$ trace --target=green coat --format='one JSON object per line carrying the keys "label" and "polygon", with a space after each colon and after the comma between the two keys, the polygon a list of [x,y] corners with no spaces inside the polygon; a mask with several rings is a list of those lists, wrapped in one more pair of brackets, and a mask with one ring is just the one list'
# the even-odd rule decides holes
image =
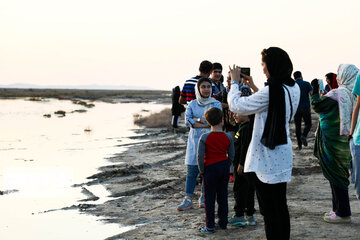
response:
{"label": "green coat", "polygon": [[311,105],[315,112],[319,114],[319,125],[316,134],[314,149],[314,154],[320,161],[320,165],[324,175],[331,183],[345,190],[348,190],[349,182],[349,164],[351,160],[351,154],[348,140],[346,135],[340,135],[340,120],[338,102],[326,96],[320,97],[319,94],[314,94],[311,98]]}

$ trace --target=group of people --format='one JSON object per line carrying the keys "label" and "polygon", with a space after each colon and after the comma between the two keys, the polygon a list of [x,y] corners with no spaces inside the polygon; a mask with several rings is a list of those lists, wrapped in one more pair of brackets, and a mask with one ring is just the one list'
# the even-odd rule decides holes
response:
{"label": "group of people", "polygon": [[[310,84],[302,79],[302,74],[298,71],[291,77],[293,66],[288,54],[280,48],[272,47],[261,51],[261,63],[267,80],[264,88],[260,89],[256,86],[251,76],[243,74],[240,67],[234,65],[229,68],[226,88],[222,83],[222,64],[203,61],[199,66],[200,75],[186,81],[177,102],[173,103],[173,108],[186,103],[185,123],[190,129],[187,144],[185,162],[187,169],[184,200],[177,208],[178,212],[193,208],[193,197],[198,175],[202,176],[201,195],[199,199],[199,207],[205,208],[206,216],[206,224],[200,231],[207,234],[214,233],[216,229],[226,229],[228,224],[237,226],[256,225],[254,215],[254,196],[256,192],[260,210],[265,222],[265,231],[267,239],[290,239],[290,220],[286,195],[287,182],[291,180],[293,153],[290,135],[290,122],[294,118],[299,151],[307,144],[307,135],[311,127],[311,106],[320,116],[314,147],[314,155],[318,158],[325,177],[329,180],[332,193],[332,210],[324,214],[324,220],[328,222],[351,222],[351,217],[348,191],[350,167],[358,198],[360,194],[360,128],[357,122],[360,105],[360,75],[355,65],[345,64],[339,65],[338,74],[326,74],[328,85],[323,91],[319,91],[319,80],[315,79]],[[233,186],[235,202],[233,216],[228,217],[228,187],[230,172],[230,164],[234,166],[233,173],[235,181]],[[215,200],[218,204],[218,223],[215,222]],[[304,118],[306,128],[301,132],[301,122]]]}

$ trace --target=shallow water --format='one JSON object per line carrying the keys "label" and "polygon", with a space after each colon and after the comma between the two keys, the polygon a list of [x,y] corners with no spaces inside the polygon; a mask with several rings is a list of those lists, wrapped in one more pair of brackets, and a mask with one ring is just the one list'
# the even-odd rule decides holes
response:
{"label": "shallow water", "polygon": [[[67,210],[47,211],[80,204],[79,200],[88,198],[81,193],[81,187],[72,187],[72,185],[87,182],[86,177],[96,173],[98,167],[110,164],[106,159],[116,153],[122,152],[124,148],[115,145],[135,142],[127,137],[137,135],[132,130],[137,128],[133,123],[133,113],[148,114],[153,111],[157,111],[170,106],[153,103],[132,103],[112,104],[100,102],[95,102],[95,107],[90,109],[64,100],[51,100],[39,102],[18,99],[14,100],[0,100],[0,191],[10,191],[10,194],[0,195],[0,239],[101,239],[118,234],[130,228],[116,224],[104,224],[96,217],[83,214],[76,210]],[[109,193],[100,185],[85,187],[101,199],[97,201],[85,203],[99,203],[108,200]],[[58,117],[52,113],[58,110],[63,110],[68,114],[64,117]],[[68,113],[80,109],[86,109],[87,113]],[[43,114],[52,114],[51,118],[44,118]]]}

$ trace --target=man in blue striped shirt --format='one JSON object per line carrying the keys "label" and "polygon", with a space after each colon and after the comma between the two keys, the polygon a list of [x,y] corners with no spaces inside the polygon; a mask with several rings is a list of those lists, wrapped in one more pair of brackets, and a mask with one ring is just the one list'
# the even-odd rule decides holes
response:
{"label": "man in blue striped shirt", "polygon": [[[212,69],[213,65],[212,63],[206,60],[202,61],[199,68],[200,74],[188,80],[186,80],[181,92],[179,100],[180,105],[181,104],[185,104],[191,101],[192,100],[196,99],[195,92],[195,87],[197,83],[198,80],[202,77],[209,77]],[[215,91],[215,87],[213,83],[212,85],[212,92],[214,95]]]}

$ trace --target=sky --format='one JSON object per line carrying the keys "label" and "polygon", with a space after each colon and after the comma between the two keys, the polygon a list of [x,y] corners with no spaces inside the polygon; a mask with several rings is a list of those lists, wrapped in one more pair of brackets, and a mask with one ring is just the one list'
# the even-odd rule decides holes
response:
{"label": "sky", "polygon": [[184,0],[180,1],[164,0],[133,0],[129,1],[117,0],[64,0],[60,1],[48,0],[0,0],[0,85],[20,83],[43,85],[108,85],[140,87],[168,90],[177,85],[182,86],[185,80],[198,74],[199,63],[203,60],[222,63],[225,76],[229,65],[235,64],[251,68],[251,74],[258,86],[262,87],[266,79],[262,71],[260,53],[262,49],[274,46],[282,48],[287,51],[294,65],[294,70],[300,70],[305,80],[310,81],[315,78],[323,78],[327,72],[336,72],[340,63],[352,63],[360,68],[360,23],[359,17],[360,1],[356,0],[253,0],[249,1],[229,0],[218,1],[210,0]]}

